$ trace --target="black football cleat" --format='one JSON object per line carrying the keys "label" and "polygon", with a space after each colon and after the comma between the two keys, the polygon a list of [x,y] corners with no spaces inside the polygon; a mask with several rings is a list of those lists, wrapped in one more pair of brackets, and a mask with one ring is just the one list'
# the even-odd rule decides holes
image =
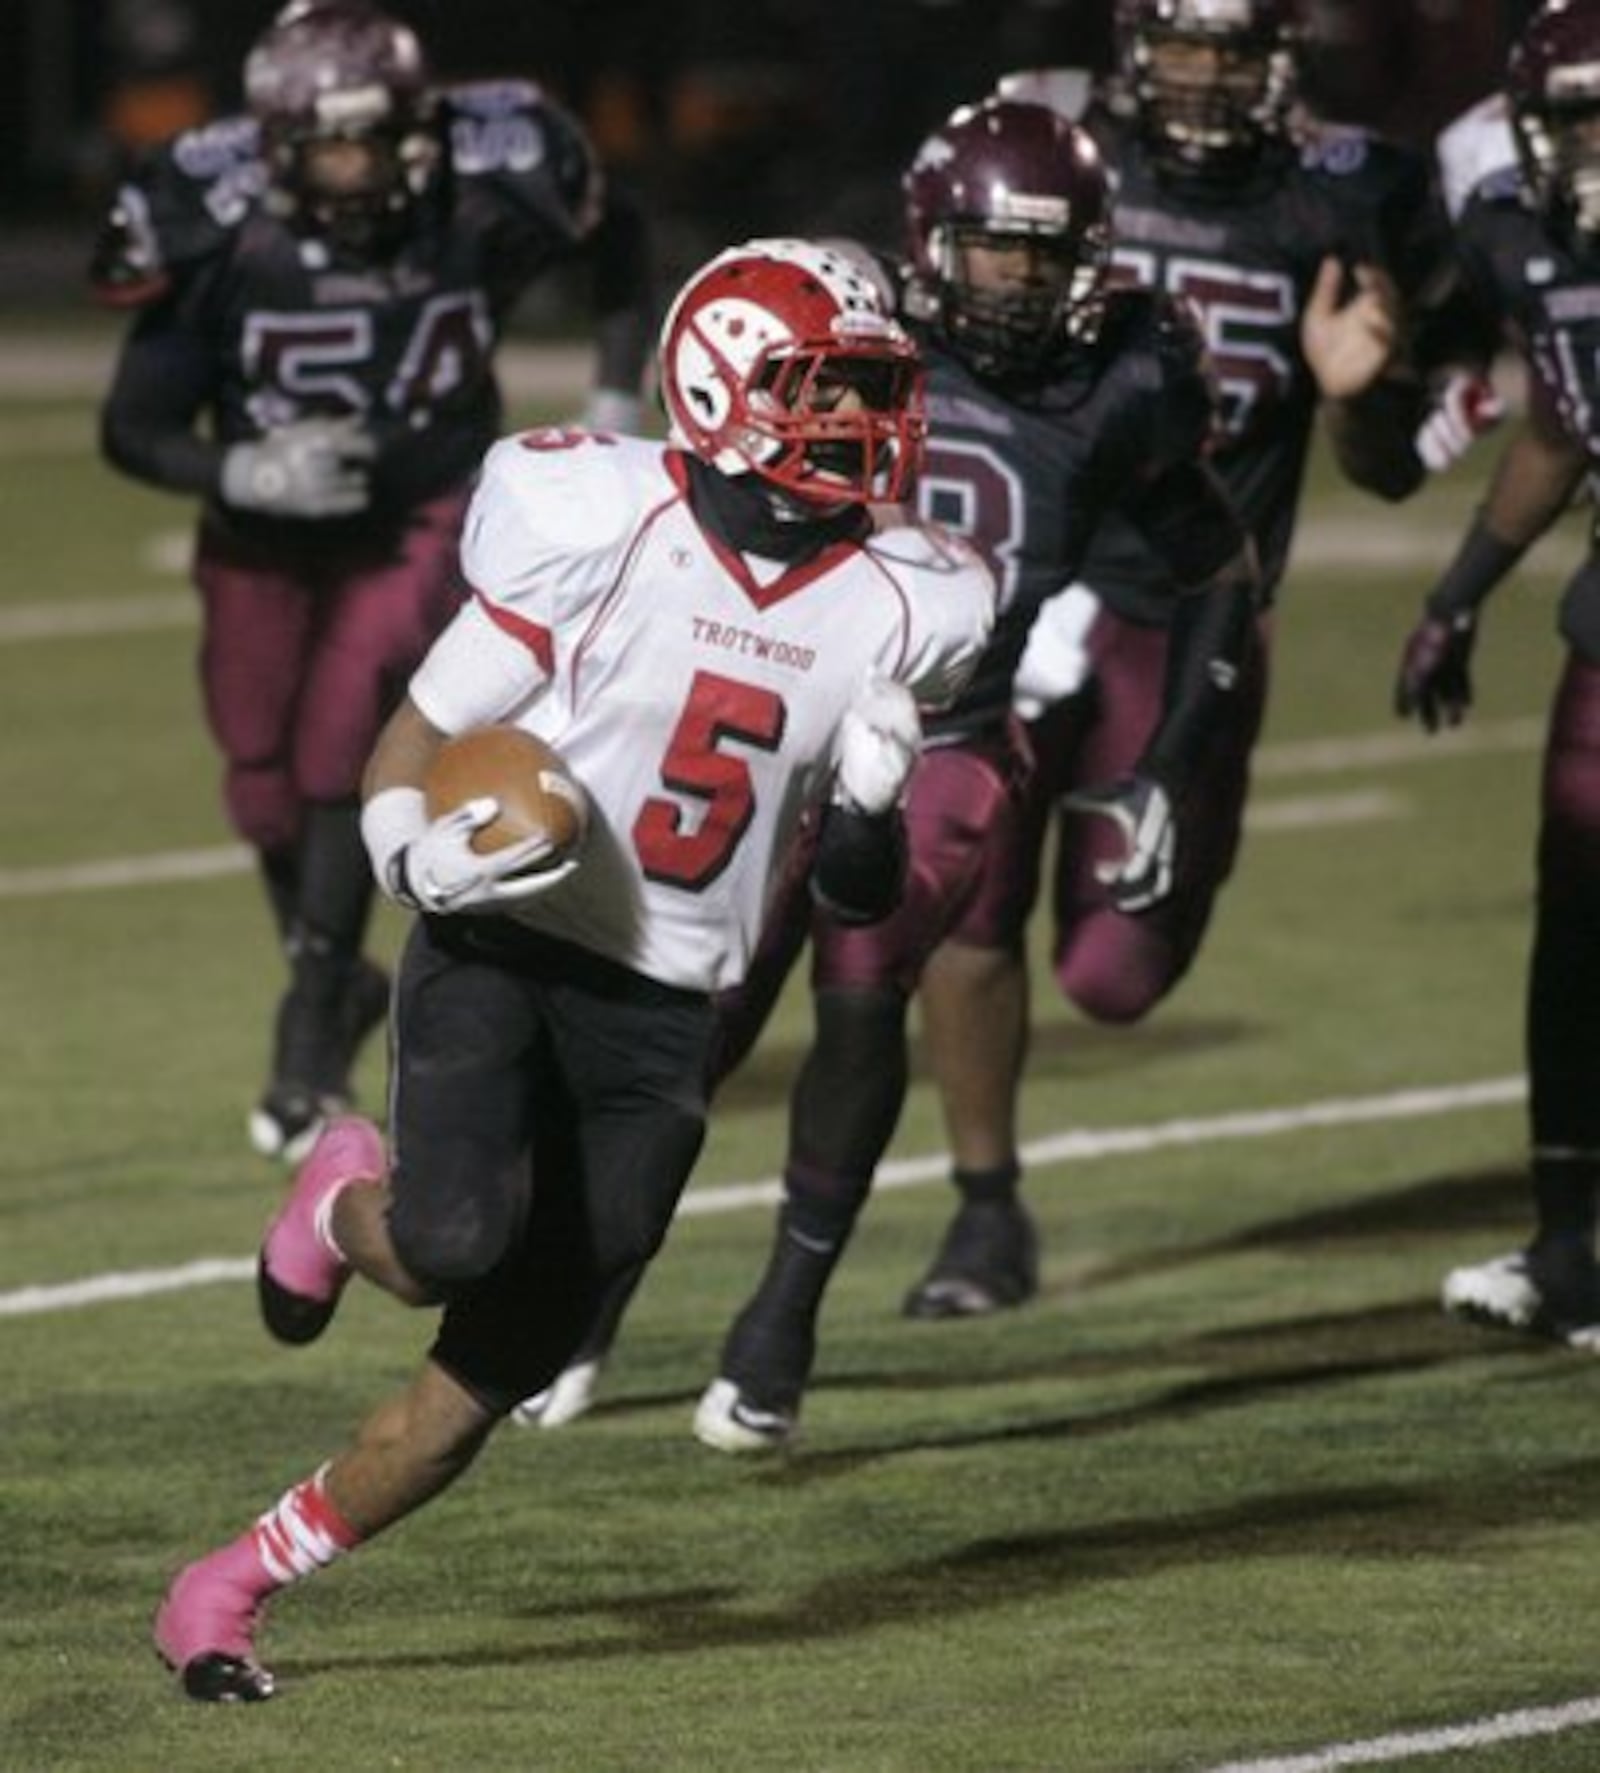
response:
{"label": "black football cleat", "polygon": [[1037,1236],[1030,1216],[1020,1201],[964,1201],[948,1227],[942,1245],[928,1273],[908,1293],[902,1305],[903,1315],[918,1320],[939,1320],[987,1315],[1023,1304],[1037,1292]]}
{"label": "black football cleat", "polygon": [[180,1683],[186,1697],[201,1703],[258,1703],[274,1697],[276,1690],[275,1676],[256,1663],[219,1652],[207,1652],[193,1658],[179,1671]]}

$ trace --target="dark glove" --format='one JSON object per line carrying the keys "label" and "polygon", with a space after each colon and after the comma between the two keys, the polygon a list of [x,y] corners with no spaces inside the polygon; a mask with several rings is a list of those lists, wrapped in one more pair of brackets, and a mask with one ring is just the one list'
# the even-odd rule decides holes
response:
{"label": "dark glove", "polygon": [[1469,668],[1476,635],[1476,618],[1469,612],[1450,617],[1424,615],[1405,642],[1394,693],[1394,710],[1402,719],[1415,715],[1428,732],[1436,731],[1442,723],[1451,726],[1459,725],[1473,700]]}
{"label": "dark glove", "polygon": [[1107,887],[1113,903],[1120,912],[1133,913],[1149,910],[1167,897],[1173,885],[1176,829],[1174,805],[1168,791],[1153,777],[1136,774],[1105,787],[1085,789],[1067,796],[1063,804],[1072,810],[1109,818],[1116,823],[1126,842],[1122,859],[1096,864],[1096,877]]}

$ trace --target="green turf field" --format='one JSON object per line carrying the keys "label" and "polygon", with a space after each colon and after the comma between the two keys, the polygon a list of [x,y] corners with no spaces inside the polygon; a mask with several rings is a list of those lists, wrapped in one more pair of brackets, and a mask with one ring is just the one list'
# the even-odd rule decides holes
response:
{"label": "green turf field", "polygon": [[[1483,460],[1396,512],[1318,484],[1280,625],[1279,669],[1251,836],[1207,951],[1181,993],[1143,1029],[1092,1030],[1058,1003],[1042,970],[1026,1134],[1058,1144],[1029,1180],[1046,1241],[1043,1298],[1002,1322],[914,1325],[896,1314],[947,1216],[937,1102],[919,1081],[894,1151],[908,1185],[882,1191],[836,1284],[801,1446],[779,1464],[738,1463],[692,1442],[688,1415],[768,1243],[770,1209],[728,1206],[717,1189],[774,1174],[806,1010],[794,995],[750,1067],[727,1091],[687,1214],[637,1302],[596,1414],[564,1433],[505,1432],[451,1498],[278,1603],[262,1640],[282,1697],[244,1712],[186,1705],[148,1650],[148,1618],[172,1569],[240,1528],[337,1445],[358,1414],[410,1371],[429,1325],[359,1288],[324,1343],[297,1353],[268,1343],[240,1279],[282,1181],[243,1141],[278,970],[251,878],[232,864],[195,696],[182,568],[186,505],[133,489],[97,466],[86,402],[0,398],[0,710],[0,1043],[0,1766],[9,1772],[544,1769],[556,1773],[1197,1773],[1234,1761],[1320,1773],[1353,1743],[1589,1700],[1600,1691],[1590,1630],[1600,1525],[1600,1422],[1591,1363],[1448,1323],[1434,1305],[1447,1266],[1512,1247],[1526,1229],[1517,1087],[1539,723],[1558,667],[1554,591],[1582,533],[1567,527],[1495,604],[1480,661],[1478,718],[1464,735],[1414,742],[1387,710],[1393,661],[1420,592],[1474,500]],[[1587,1728],[1360,1764],[1575,1773],[1600,1766],[1600,1728]],[[72,1283],[169,1272],[218,1257],[224,1279],[85,1304]],[[94,865],[192,853],[218,873],[109,886]]]}

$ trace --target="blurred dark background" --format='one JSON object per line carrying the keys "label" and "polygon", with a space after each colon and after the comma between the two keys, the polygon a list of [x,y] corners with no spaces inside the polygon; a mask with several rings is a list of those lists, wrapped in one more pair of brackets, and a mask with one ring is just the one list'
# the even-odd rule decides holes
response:
{"label": "blurred dark background", "polygon": [[[916,144],[956,103],[981,95],[1008,69],[1062,64],[1104,68],[1111,62],[1115,0],[394,0],[389,9],[419,30],[441,79],[517,74],[535,77],[583,118],[616,175],[641,192],[658,220],[665,269],[676,272],[735,237],[773,231],[848,231],[892,244],[898,232],[897,175]],[[144,144],[238,105],[240,65],[251,42],[273,17],[280,0],[0,0],[0,300],[34,289],[42,268],[79,254],[127,156]],[[1326,115],[1364,122],[1420,143],[1500,80],[1506,49],[1532,0],[1300,0],[1310,98]]]}

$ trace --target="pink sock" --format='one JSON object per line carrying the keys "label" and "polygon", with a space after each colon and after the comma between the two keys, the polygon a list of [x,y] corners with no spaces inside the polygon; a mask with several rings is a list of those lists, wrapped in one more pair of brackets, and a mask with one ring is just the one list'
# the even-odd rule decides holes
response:
{"label": "pink sock", "polygon": [[181,1571],[171,1584],[153,1627],[158,1650],[175,1669],[184,1669],[197,1657],[222,1655],[253,1663],[255,1630],[262,1605],[277,1590],[327,1564],[360,1541],[361,1535],[340,1516],[326,1495],[324,1467],[288,1492],[243,1535]]}

